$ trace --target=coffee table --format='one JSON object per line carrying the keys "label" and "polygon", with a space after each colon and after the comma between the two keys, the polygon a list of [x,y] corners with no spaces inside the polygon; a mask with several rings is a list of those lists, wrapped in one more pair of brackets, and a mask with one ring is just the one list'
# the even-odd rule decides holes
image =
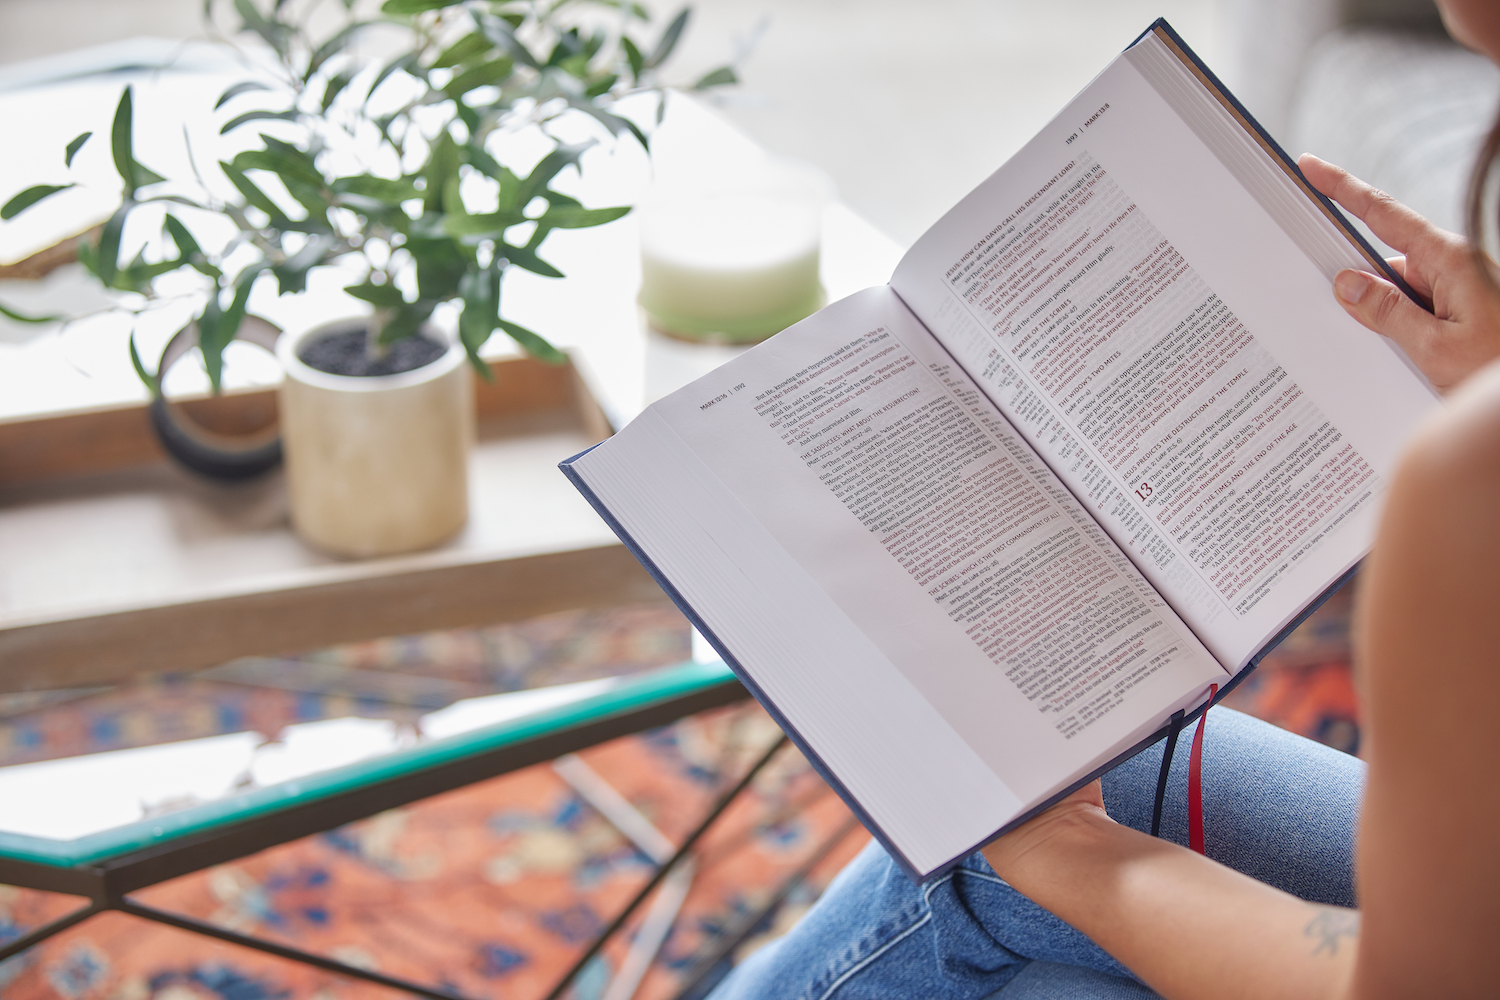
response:
{"label": "coffee table", "polygon": [[[516,620],[559,610],[665,600],[659,589],[555,469],[557,461],[601,439],[640,410],[650,362],[648,340],[634,300],[639,274],[634,228],[629,217],[602,230],[554,234],[551,257],[570,277],[554,282],[523,275],[507,285],[509,315],[569,349],[573,366],[552,369],[518,357],[495,356],[496,383],[478,394],[481,440],[474,459],[473,522],[458,539],[425,553],[351,562],[326,557],[303,547],[286,525],[283,488],[276,476],[232,490],[198,482],[165,463],[146,427],[143,402],[127,379],[57,386],[69,409],[35,408],[0,420],[0,693],[104,684],[154,672],[197,669],[239,657],[270,656],[379,636]],[[747,697],[721,663],[689,663],[605,686],[554,692],[551,707],[157,817],[65,838],[10,833],[0,805],[0,882],[79,895],[89,900],[80,910],[0,949],[1,960],[103,910],[115,909],[429,997],[447,994],[141,905],[130,894],[141,888],[394,807]],[[822,276],[830,300],[885,280],[899,255],[898,247],[837,203],[826,210]],[[755,146],[701,105],[674,99],[667,123],[677,145],[702,161],[758,155]],[[264,420],[275,394],[253,388],[186,404],[229,424]],[[662,880],[784,739],[725,795],[637,896],[637,903]],[[645,173],[626,184],[604,176],[589,203],[609,203],[636,197]],[[30,102],[48,99],[45,86],[25,95]]]}

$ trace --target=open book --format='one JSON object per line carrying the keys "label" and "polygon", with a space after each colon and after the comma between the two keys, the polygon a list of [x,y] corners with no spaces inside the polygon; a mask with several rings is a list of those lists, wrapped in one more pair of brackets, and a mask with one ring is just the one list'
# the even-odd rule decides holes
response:
{"label": "open book", "polygon": [[1369,549],[1384,489],[1405,436],[1437,396],[1394,345],[1360,327],[1335,304],[1329,281],[1344,266],[1391,271],[1160,20],[1015,156],[931,228],[902,259],[890,283],[841,300],[649,408],[614,437],[562,467],[872,831],[915,878],[929,877],[1160,736],[1174,711],[1203,709],[1212,683],[1225,691],[1345,577]]}

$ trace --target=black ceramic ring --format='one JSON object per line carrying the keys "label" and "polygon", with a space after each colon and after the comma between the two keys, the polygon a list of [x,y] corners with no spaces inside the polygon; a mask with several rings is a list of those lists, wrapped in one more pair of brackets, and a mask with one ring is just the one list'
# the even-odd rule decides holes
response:
{"label": "black ceramic ring", "polygon": [[[206,477],[223,481],[240,481],[260,475],[276,467],[282,460],[282,445],[279,433],[275,427],[239,437],[214,433],[200,426],[182,409],[174,406],[159,393],[152,398],[149,410],[152,426],[164,451],[183,467]],[[198,345],[198,332],[195,322],[177,332],[164,349],[158,369],[158,384],[162,384],[169,369]],[[261,317],[245,316],[236,337],[273,352],[280,330]]]}

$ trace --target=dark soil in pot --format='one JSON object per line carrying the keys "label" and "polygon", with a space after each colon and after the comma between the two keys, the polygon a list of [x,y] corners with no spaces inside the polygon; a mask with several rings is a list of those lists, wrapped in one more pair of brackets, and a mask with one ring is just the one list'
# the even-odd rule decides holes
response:
{"label": "dark soil in pot", "polygon": [[356,328],[333,333],[301,346],[297,353],[300,360],[313,369],[335,375],[369,377],[397,374],[418,369],[438,360],[448,351],[445,345],[421,333],[390,344],[379,358],[371,357],[367,351],[367,337],[364,330]]}

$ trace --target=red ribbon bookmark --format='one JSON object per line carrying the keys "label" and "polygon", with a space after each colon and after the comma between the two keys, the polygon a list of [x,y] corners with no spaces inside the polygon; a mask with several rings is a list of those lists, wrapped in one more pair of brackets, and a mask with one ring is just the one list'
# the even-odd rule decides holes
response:
{"label": "red ribbon bookmark", "polygon": [[[1208,706],[1198,720],[1192,743],[1190,757],[1188,797],[1189,843],[1190,848],[1200,854],[1205,854],[1205,844],[1202,805],[1202,783],[1201,766],[1202,750]],[[1210,706],[1219,686],[1214,684],[1210,686],[1209,701]]]}

